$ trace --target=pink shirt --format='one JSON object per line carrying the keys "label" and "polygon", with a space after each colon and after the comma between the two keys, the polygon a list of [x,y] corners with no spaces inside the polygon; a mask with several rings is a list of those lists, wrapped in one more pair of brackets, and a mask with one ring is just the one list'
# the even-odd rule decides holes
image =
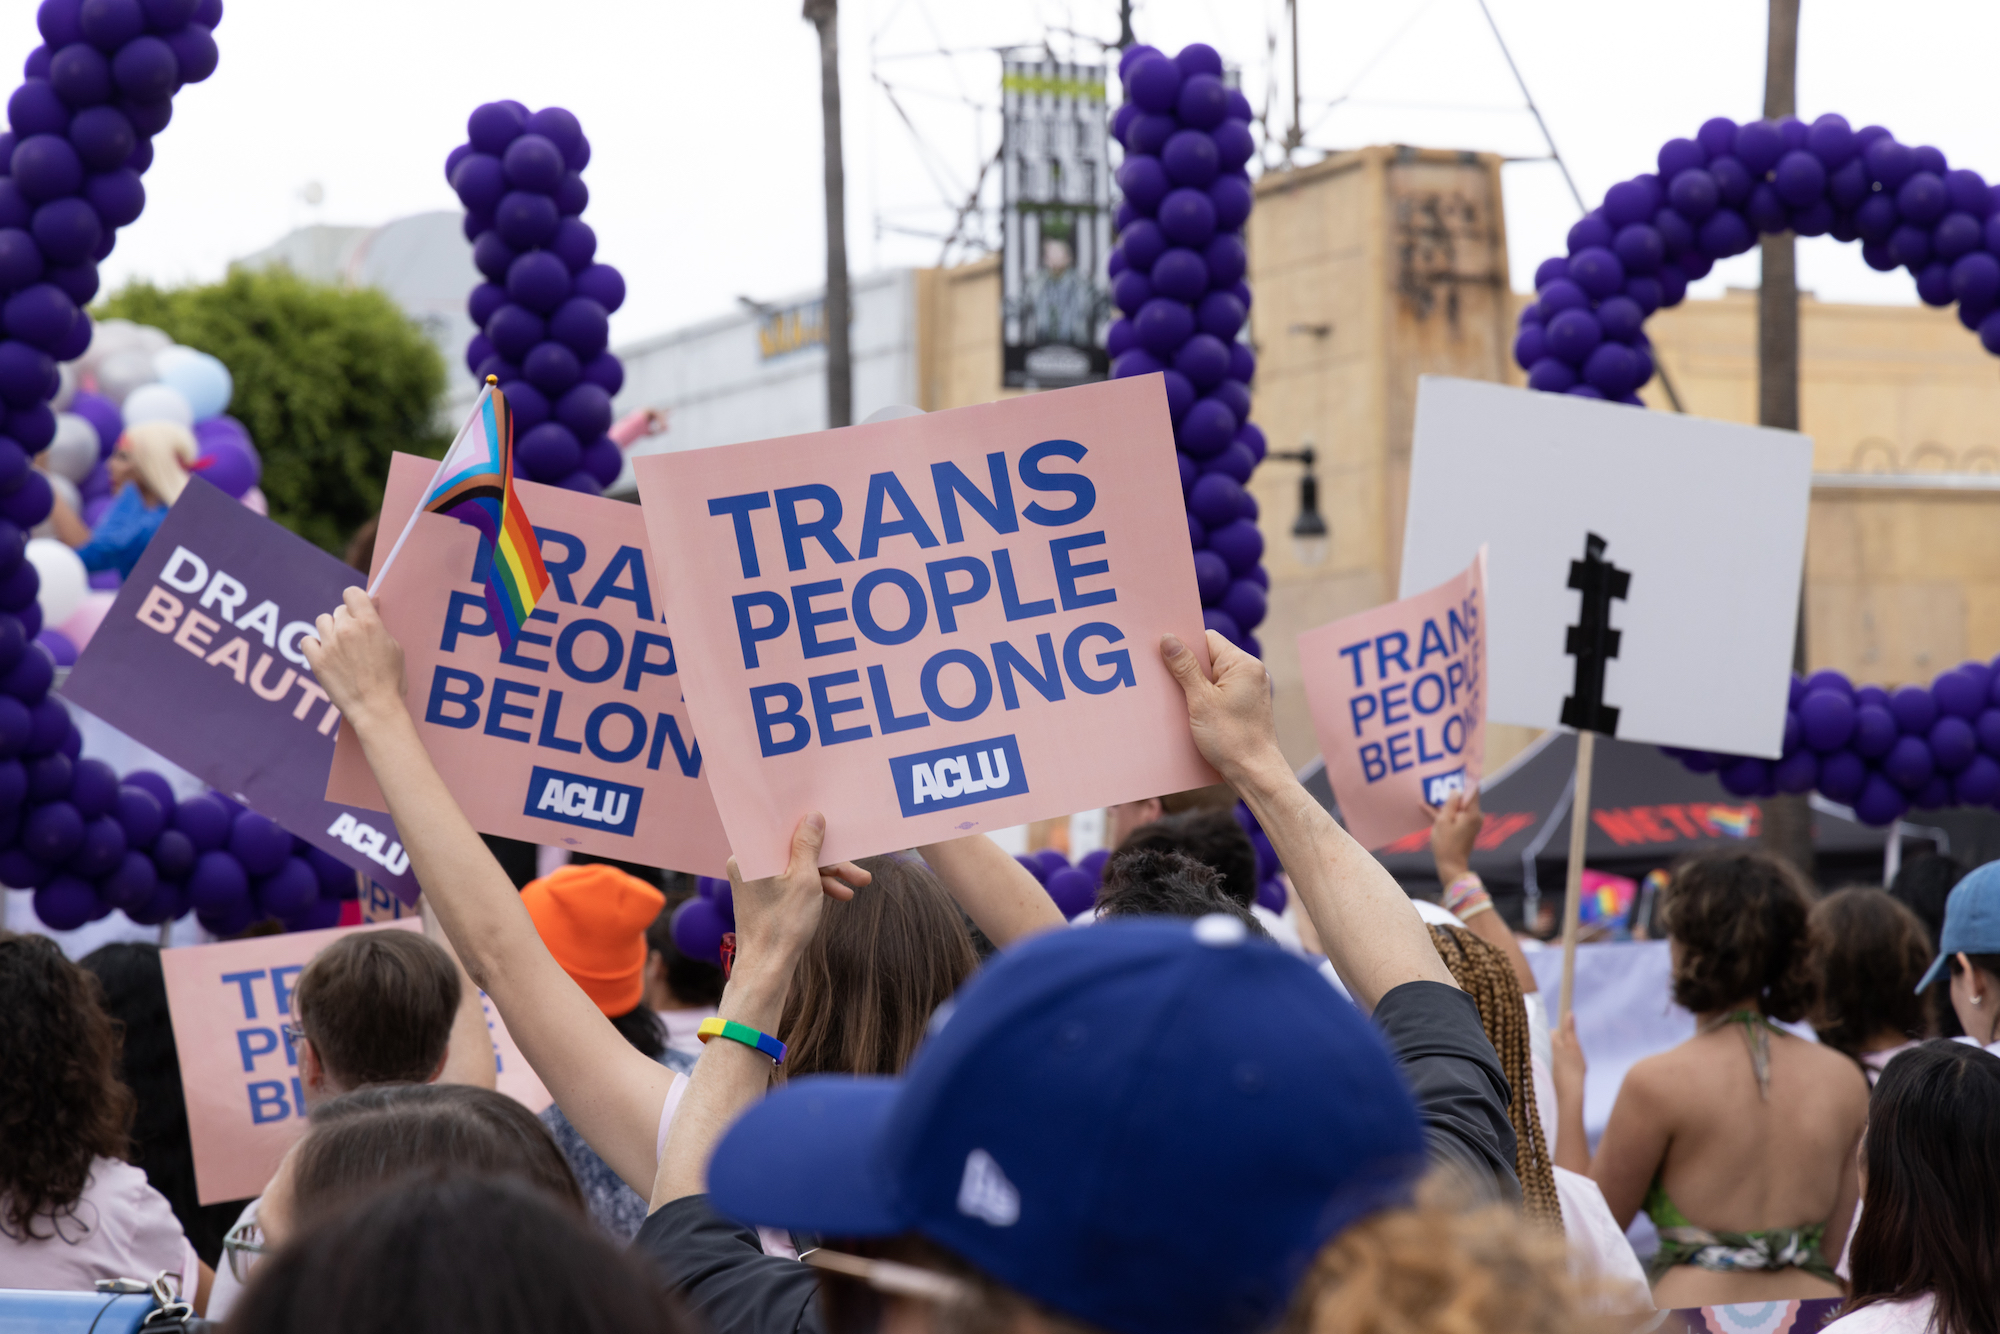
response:
{"label": "pink shirt", "polygon": [[84,1191],[73,1213],[34,1221],[38,1238],[21,1240],[0,1233],[0,1288],[90,1292],[96,1279],[131,1278],[149,1281],[163,1270],[179,1279],[179,1291],[191,1297],[196,1287],[200,1261],[166,1199],[149,1184],[142,1170],[122,1161],[100,1157],[95,1159]]}
{"label": "pink shirt", "polygon": [[1933,1295],[1925,1294],[1905,1301],[1874,1303],[1828,1324],[1822,1328],[1821,1334],[1925,1334],[1931,1323],[1935,1303]]}

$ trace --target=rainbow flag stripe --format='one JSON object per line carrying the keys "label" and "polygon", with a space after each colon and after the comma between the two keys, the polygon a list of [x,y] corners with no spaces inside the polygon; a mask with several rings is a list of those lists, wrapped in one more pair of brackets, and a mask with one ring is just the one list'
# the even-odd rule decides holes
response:
{"label": "rainbow flag stripe", "polygon": [[477,529],[493,552],[484,589],[485,601],[503,649],[512,649],[523,626],[550,582],[539,551],[538,541],[513,485],[514,424],[511,411],[498,385],[488,385],[420,508],[425,512],[445,514]]}

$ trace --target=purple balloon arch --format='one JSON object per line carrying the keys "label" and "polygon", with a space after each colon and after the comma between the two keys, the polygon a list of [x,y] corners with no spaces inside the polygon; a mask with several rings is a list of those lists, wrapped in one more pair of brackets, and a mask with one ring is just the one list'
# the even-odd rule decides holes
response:
{"label": "purple balloon arch", "polygon": [[611,400],[623,384],[623,367],[608,349],[608,317],[625,299],[625,283],[616,268],[595,262],[596,234],[579,218],[589,199],[581,174],[590,159],[590,146],[575,115],[555,106],[531,113],[518,101],[482,104],[468,118],[468,142],[452,150],[445,163],[447,179],[467,210],[463,229],[485,281],[468,296],[468,313],[480,330],[468,343],[465,363],[477,378],[496,375],[514,411],[517,433],[515,475],[596,495],[615,481],[623,465],[622,451],[606,434],[612,422]]}
{"label": "purple balloon arch", "polygon": [[1111,125],[1126,154],[1116,176],[1124,197],[1115,219],[1120,239],[1107,260],[1115,304],[1124,313],[1106,332],[1113,377],[1164,373],[1206,627],[1261,657],[1254,631],[1265,617],[1269,576],[1260,563],[1264,547],[1247,481],[1267,451],[1264,433],[1249,420],[1255,356],[1239,338],[1251,303],[1243,229],[1254,201],[1246,164],[1254,153],[1250,107],[1241,92],[1224,84],[1222,59],[1213,48],[1197,42],[1170,58],[1150,46],[1129,47],[1119,60],[1126,96]]}
{"label": "purple balloon arch", "polygon": [[222,18],[222,0],[43,0],[36,19],[45,43],[27,57],[24,82],[7,101],[9,131],[0,134],[0,404],[5,404],[0,433],[0,883],[34,891],[34,912],[51,929],[71,929],[120,909],[140,924],[159,924],[193,911],[217,934],[234,934],[262,916],[278,917],[293,929],[332,925],[356,886],[351,870],[268,820],[213,792],[178,801],[165,778],[143,769],[120,778],[107,763],[82,756],[82,737],[61,700],[51,693],[56,663],[35,636],[42,630],[36,569],[25,557],[26,534],[50,514],[53,492],[29,460],[53,440],[57,363],[78,357],[92,341],[92,323],[82,308],[99,291],[97,264],[113,252],[116,230],[139,218],[145,198],[141,177],[153,160],[152,140],[170,121],[176,91],[213,73],[219,56],[211,32]]}
{"label": "purple balloon arch", "polygon": [[[1514,352],[1531,388],[1642,405],[1637,392],[1656,372],[1643,325],[1654,311],[1683,301],[1688,283],[1706,276],[1716,260],[1749,251],[1760,234],[1783,232],[1861,242],[1865,262],[1879,271],[1906,268],[1926,305],[1956,305],[1959,319],[1991,353],[2000,354],[2000,190],[1969,169],[1951,169],[1940,149],[1904,146],[1879,125],[1856,130],[1831,113],[1812,122],[1708,120],[1693,139],[1671,139],[1658,153],[1658,170],[1617,184],[1568,234],[1568,255],[1547,260],[1536,271],[1537,300],[1522,311]],[[1780,760],[1669,749],[1690,770],[1716,773],[1727,790],[1744,798],[1817,790],[1871,824],[1886,825],[1910,809],[2000,804],[2000,661],[1963,663],[1925,686],[1857,687],[1839,671],[1793,679]]]}

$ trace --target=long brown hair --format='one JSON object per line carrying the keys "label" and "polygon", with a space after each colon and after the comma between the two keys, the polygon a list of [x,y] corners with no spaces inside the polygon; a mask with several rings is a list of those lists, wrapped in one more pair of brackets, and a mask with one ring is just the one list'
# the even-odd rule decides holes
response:
{"label": "long brown hair", "polygon": [[813,937],[797,967],[779,1030],[790,1049],[783,1071],[791,1077],[817,1073],[892,1075],[900,1072],[923,1037],[932,1013],[976,970],[978,958],[962,914],[933,873],[918,862],[888,855],[859,862],[874,878],[848,902],[828,901]]}
{"label": "long brown hair", "polygon": [[120,1032],[104,1006],[101,985],[92,973],[67,960],[49,938],[0,931],[0,1058],[0,1192],[5,1194],[0,1233],[18,1241],[36,1238],[35,1221],[45,1215],[51,1223],[76,1210],[96,1157],[128,1158],[136,1102],[120,1075]]}
{"label": "long brown hair", "polygon": [[1523,1195],[1523,1213],[1560,1231],[1563,1219],[1550,1156],[1537,1107],[1533,1077],[1528,1023],[1523,994],[1511,963],[1502,950],[1461,927],[1433,925],[1429,928],[1435,946],[1457,984],[1474,1000],[1487,1036],[1499,1057],[1512,1093],[1508,1111],[1517,1139],[1516,1170]]}
{"label": "long brown hair", "polygon": [[1904,904],[1876,887],[1856,887],[1837,891],[1813,906],[1809,920],[1809,958],[1818,994],[1810,1020],[1821,1042],[1858,1060],[1866,1043],[1887,1030],[1907,1039],[1924,1038],[1927,1026],[1925,997],[1915,989],[1934,956],[1929,936],[1920,918]]}

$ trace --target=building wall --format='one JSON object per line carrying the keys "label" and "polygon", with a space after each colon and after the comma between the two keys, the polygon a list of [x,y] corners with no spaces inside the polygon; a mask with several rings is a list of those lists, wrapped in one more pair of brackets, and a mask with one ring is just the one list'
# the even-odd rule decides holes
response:
{"label": "building wall", "polygon": [[[825,430],[825,350],[819,341],[788,351],[772,341],[766,315],[745,309],[706,322],[615,349],[625,365],[625,383],[614,403],[618,414],[649,406],[668,410],[668,432],[643,439],[634,446],[634,454],[690,449]],[[888,405],[914,403],[917,398],[917,274],[910,270],[894,270],[857,278],[852,284],[851,353],[856,421]],[[767,312],[795,312],[811,308],[821,295],[811,291],[768,304]],[[619,484],[629,489],[630,469]]]}

